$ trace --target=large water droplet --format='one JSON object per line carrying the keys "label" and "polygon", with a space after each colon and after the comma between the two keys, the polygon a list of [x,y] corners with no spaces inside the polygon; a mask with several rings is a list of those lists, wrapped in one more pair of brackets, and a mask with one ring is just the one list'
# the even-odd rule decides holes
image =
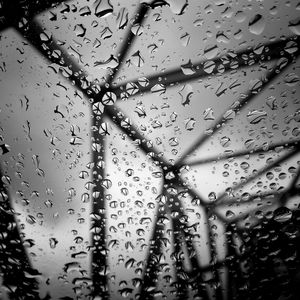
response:
{"label": "large water droplet", "polygon": [[274,211],[274,220],[280,223],[286,222],[287,221],[291,219],[292,215],[292,211],[286,207],[280,207]]}
{"label": "large water droplet", "polygon": [[296,34],[296,35],[300,35],[300,17],[299,17],[295,19],[290,21],[288,26],[292,32]]}
{"label": "large water droplet", "polygon": [[249,24],[249,31],[254,34],[256,35],[260,35],[264,30],[265,26],[265,21],[262,15],[258,14],[257,14],[252,18],[250,19]]}
{"label": "large water droplet", "polygon": [[113,7],[110,2],[109,0],[97,0],[95,4],[96,4],[95,11],[95,15],[98,17],[105,17],[109,15],[113,12]]}

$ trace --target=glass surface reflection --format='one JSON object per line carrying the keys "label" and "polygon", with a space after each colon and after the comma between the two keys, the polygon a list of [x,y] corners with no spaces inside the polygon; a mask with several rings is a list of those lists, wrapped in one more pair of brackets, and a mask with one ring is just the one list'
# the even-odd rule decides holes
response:
{"label": "glass surface reflection", "polygon": [[138,1],[98,0],[94,2],[79,1],[16,1],[1,3],[1,134],[1,236],[0,259],[1,297],[7,299],[297,299],[299,278],[299,164],[298,160],[299,112],[299,4],[290,2],[196,1],[177,0],[155,1]]}

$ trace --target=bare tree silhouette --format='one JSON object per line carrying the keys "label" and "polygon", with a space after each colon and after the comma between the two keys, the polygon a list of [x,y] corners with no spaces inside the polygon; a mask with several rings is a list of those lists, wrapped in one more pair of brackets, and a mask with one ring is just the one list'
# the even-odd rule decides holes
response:
{"label": "bare tree silhouette", "polygon": [[[181,168],[186,165],[185,160],[207,140],[207,135],[201,135],[174,165],[170,164],[154,147],[150,147],[146,138],[136,126],[127,122],[127,126],[121,126],[128,117],[116,105],[107,106],[101,115],[93,114],[92,127],[99,128],[104,117],[110,120],[133,141],[162,169],[164,174],[162,195],[166,197],[166,203],[158,205],[145,266],[140,294],[140,299],[153,299],[160,267],[159,263],[165,229],[164,224],[159,221],[165,217],[169,218],[173,230],[174,250],[173,254],[176,267],[176,280],[173,285],[177,299],[186,299],[191,286],[199,299],[210,299],[211,295],[206,286],[212,282],[216,283],[213,296],[218,300],[224,299],[224,288],[221,284],[220,270],[225,267],[228,272],[228,292],[227,299],[274,299],[283,292],[292,298],[291,289],[295,296],[299,277],[298,267],[300,258],[297,252],[299,248],[299,210],[294,212],[291,220],[280,222],[265,219],[250,230],[240,230],[236,224],[243,216],[236,217],[233,222],[229,222],[218,212],[218,208],[230,202],[234,203],[235,199],[228,199],[225,191],[212,205],[207,203],[191,188],[187,186],[181,175]],[[122,92],[126,92],[126,83],[119,85],[112,85],[136,37],[129,28],[119,53],[119,66],[107,76],[105,86],[99,86],[87,81],[87,72],[72,59],[56,42],[54,38],[41,44],[40,35],[43,31],[40,24],[34,19],[34,15],[60,1],[31,2],[14,0],[6,3],[2,8],[5,19],[1,25],[1,29],[11,26],[17,30],[45,57],[50,61],[71,69],[72,73],[68,79],[83,93],[92,106],[102,101],[104,95],[108,92],[113,92],[119,100]],[[7,232],[1,244],[1,271],[4,277],[4,284],[15,288],[10,292],[11,299],[38,299],[37,283],[34,277],[37,273],[31,266],[18,231],[10,203],[8,192],[1,182],[1,193],[3,200],[0,207],[2,232]],[[92,214],[92,256],[93,296],[101,296],[103,300],[109,298],[107,280],[105,205],[104,192],[101,182],[104,172],[102,161],[105,161],[105,137],[95,130],[92,137],[94,166],[93,173],[94,191],[100,196],[93,199]],[[262,85],[260,93],[295,61],[299,54],[300,38],[295,36],[287,39],[266,44],[262,54],[256,54],[253,49],[247,49],[237,52],[235,58],[226,58],[237,63],[240,68],[247,68],[262,62],[274,62],[274,66],[261,77]],[[171,187],[202,200],[201,205],[204,209],[212,263],[204,268],[200,266],[193,236],[193,229],[186,220],[186,213],[179,197],[168,192]],[[204,69],[205,60],[196,64],[196,72],[189,76],[183,74],[180,68],[147,77],[150,83],[145,87],[139,86],[139,92],[144,95],[162,78],[160,83],[166,87],[210,76],[219,75],[218,67],[227,55],[214,59],[215,67],[212,73],[208,75]],[[270,151],[283,146],[287,152],[272,163],[262,168],[256,173],[232,188],[236,190],[251,182],[277,165],[285,162],[299,153],[299,139],[285,143],[279,143],[268,146]],[[226,225],[227,248],[228,252],[225,260],[218,262],[209,219],[214,215]],[[296,186],[300,172],[298,172],[289,187],[283,191],[250,196],[248,201],[252,201],[256,196],[265,197],[274,196],[274,201],[278,201],[283,207],[288,199],[299,194],[299,187]],[[266,151],[263,147],[252,151],[246,150],[194,162],[188,165],[194,166],[246,155],[252,155]],[[232,110],[238,113],[258,97],[257,91],[248,90],[236,100],[237,104]],[[166,5],[165,1],[154,1],[150,4],[142,3],[136,13],[136,18],[133,25],[142,24],[149,9],[158,5]],[[223,115],[212,128],[212,136],[231,121]],[[192,270],[185,270],[182,258],[183,246],[187,251]],[[291,40],[297,44],[298,50],[292,54],[283,49]],[[25,15],[29,22],[20,28],[18,23]],[[206,282],[203,275],[207,272],[213,275],[210,282]],[[50,55],[55,50],[60,50],[61,58],[56,58]],[[224,72],[231,71],[231,65],[227,63]],[[242,242],[242,250],[238,250],[238,240]],[[138,85],[138,79],[129,82]],[[174,175],[171,179],[167,179],[170,172]],[[287,233],[296,236],[291,240]],[[284,64],[277,61],[284,57]],[[14,278],[18,278],[18,283],[14,282]],[[288,245],[284,250],[282,245]]]}

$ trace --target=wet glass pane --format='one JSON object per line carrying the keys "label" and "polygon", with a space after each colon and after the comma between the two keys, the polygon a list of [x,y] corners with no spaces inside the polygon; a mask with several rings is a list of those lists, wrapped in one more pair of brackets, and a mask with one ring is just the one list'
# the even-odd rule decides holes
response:
{"label": "wet glass pane", "polygon": [[299,83],[300,4],[296,1],[166,0],[96,0],[58,1],[2,0],[0,4],[0,91],[0,299],[192,299],[203,300],[260,299],[297,300],[300,293],[300,197],[299,124],[300,120]]}

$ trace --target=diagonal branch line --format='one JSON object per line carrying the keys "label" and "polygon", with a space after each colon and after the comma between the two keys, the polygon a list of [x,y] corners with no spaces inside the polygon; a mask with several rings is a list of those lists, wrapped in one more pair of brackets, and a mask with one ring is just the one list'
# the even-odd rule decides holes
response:
{"label": "diagonal branch line", "polygon": [[[283,191],[279,192],[268,192],[255,194],[251,195],[245,200],[241,201],[241,198],[225,199],[218,204],[218,208],[219,207],[225,206],[232,207],[232,205],[236,204],[240,206],[250,203],[254,201],[259,201],[261,202],[263,200],[278,202],[282,204],[282,198],[287,199],[296,195],[299,193],[300,189],[298,188],[291,190],[287,188]],[[230,221],[235,223],[245,216],[249,213],[249,210],[246,212],[233,219],[231,217]],[[226,220],[228,223],[228,219],[224,218],[219,212],[217,217],[221,216],[222,220]],[[267,206],[270,203],[266,203]]]}
{"label": "diagonal branch line", "polygon": [[279,198],[287,191],[277,192],[279,191],[275,191],[271,192],[267,192],[254,194],[247,196],[246,200],[241,200],[241,198],[240,197],[236,197],[228,199],[224,199],[218,203],[218,207],[223,206],[231,206],[235,204],[241,205],[245,204],[250,203],[255,200],[259,201],[263,199],[270,200],[272,200],[276,198],[276,197]]}
{"label": "diagonal branch line", "polygon": [[[254,212],[256,212],[258,208],[258,207],[253,207],[255,208],[248,208],[247,211],[244,211],[236,216],[232,217],[230,217],[230,220],[222,215],[221,212],[216,212],[215,210],[215,213],[218,217],[220,219],[225,223],[237,223],[242,220],[246,218]],[[280,203],[280,197],[274,197],[269,199],[268,203],[263,203],[263,204],[259,206],[260,210],[262,208],[270,205],[270,201],[277,203]],[[244,204],[243,202],[242,204]]]}
{"label": "diagonal branch line", "polygon": [[[228,204],[232,205],[233,200],[227,198],[227,193],[225,192],[218,197],[217,200],[212,203],[209,203],[202,198],[198,193],[198,192],[191,188],[187,186],[181,177],[177,177],[176,180],[176,184],[181,184],[185,189],[192,197],[200,199],[202,205],[207,211],[209,215],[215,214],[221,220],[225,223],[228,223],[228,219],[225,218],[220,214],[216,211],[216,208],[222,205],[225,205],[228,200]],[[277,165],[286,161],[295,155],[299,153],[300,146],[297,146],[297,148],[291,150],[287,153],[270,164],[266,166],[253,175],[248,177],[246,181],[240,182],[237,186],[233,186],[233,190],[237,190],[248,183],[254,180],[265,173],[273,168]],[[299,189],[297,189],[290,195],[293,195],[297,193]],[[281,194],[284,195],[284,193]]]}
{"label": "diagonal branch line", "polygon": [[300,142],[300,140],[294,140],[296,141],[292,141],[277,143],[272,144],[267,146],[257,147],[251,150],[242,150],[234,152],[226,153],[225,154],[209,158],[203,159],[198,160],[184,164],[178,167],[179,169],[187,165],[190,167],[196,166],[196,167],[201,165],[204,164],[215,162],[220,162],[225,160],[232,159],[244,156],[252,155],[269,152],[275,150],[283,148],[285,149],[287,148],[296,146],[297,147]]}
{"label": "diagonal branch line", "polygon": [[[263,53],[259,53],[253,48],[241,50],[231,55],[224,55],[211,60],[207,60],[196,63],[193,69],[195,74],[187,75],[183,73],[182,68],[177,68],[173,70],[153,75],[146,76],[149,84],[145,86],[141,86],[138,79],[130,81],[117,85],[111,87],[111,91],[115,93],[120,100],[121,93],[126,91],[126,86],[128,83],[132,83],[138,86],[140,94],[145,94],[152,91],[150,90],[158,83],[166,87],[170,86],[174,86],[188,82],[214,76],[222,76],[226,73],[235,71],[238,69],[251,67],[260,63],[273,61],[290,55],[288,52],[288,43],[294,41],[299,49],[300,45],[300,36],[287,38],[289,39],[274,42],[264,45],[264,49]],[[213,64],[214,68],[213,71],[208,71],[206,67],[208,63]],[[128,93],[127,98],[134,96],[129,94]],[[222,72],[220,70],[222,66]]]}
{"label": "diagonal branch line", "polygon": [[[258,172],[253,175],[248,177],[245,182],[241,182],[232,188],[235,190],[235,191],[239,189],[243,186],[259,177],[276,166],[277,165],[282,163],[286,161],[295,155],[299,153],[299,147],[297,147],[297,148],[287,153],[270,164],[259,170]],[[216,207],[226,199],[227,195],[226,191],[223,194],[218,197],[216,201],[211,204],[210,206],[215,208]]]}
{"label": "diagonal branch line", "polygon": [[[229,111],[236,113],[243,109],[253,101],[258,95],[257,91],[248,90],[243,96],[239,98],[237,102],[238,104],[233,107],[231,107],[227,110],[225,112],[219,119],[211,129],[212,133],[210,136],[204,135],[197,140],[191,147],[186,150],[176,164],[179,165],[183,163],[183,161],[199,147],[220,130],[225,125],[232,120],[223,116]],[[262,85],[259,92],[263,91],[275,80],[278,75],[290,65],[294,58],[293,56],[288,56],[287,60],[284,65],[278,64],[270,71],[261,79]],[[296,54],[299,55],[300,51],[299,49]]]}

